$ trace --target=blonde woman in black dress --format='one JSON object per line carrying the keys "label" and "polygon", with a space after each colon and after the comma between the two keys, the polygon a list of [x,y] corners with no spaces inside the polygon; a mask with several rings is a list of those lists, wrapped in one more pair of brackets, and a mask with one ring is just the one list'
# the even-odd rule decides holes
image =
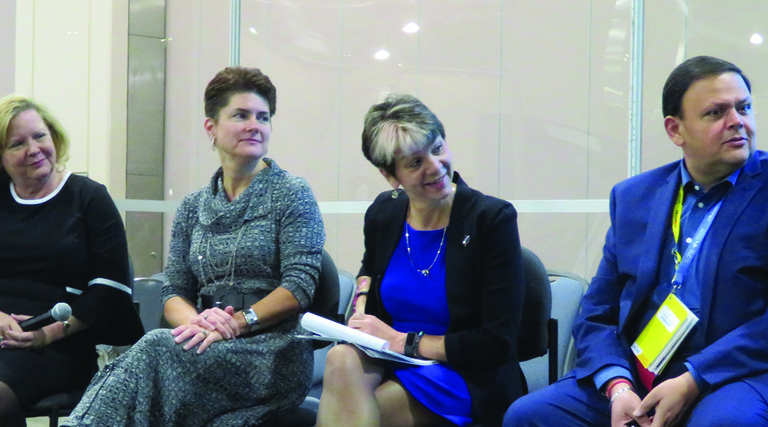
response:
{"label": "blonde woman in black dress", "polygon": [[[23,410],[49,395],[86,386],[97,369],[96,343],[123,345],[135,343],[144,332],[133,303],[126,237],[121,217],[104,186],[88,178],[73,174],[63,167],[67,157],[69,141],[62,127],[49,111],[32,99],[19,96],[0,98],[0,152],[2,159],[0,170],[0,426],[25,426]],[[31,316],[46,313],[59,302],[68,303],[73,311],[68,319],[29,331],[22,331],[19,323]]]}

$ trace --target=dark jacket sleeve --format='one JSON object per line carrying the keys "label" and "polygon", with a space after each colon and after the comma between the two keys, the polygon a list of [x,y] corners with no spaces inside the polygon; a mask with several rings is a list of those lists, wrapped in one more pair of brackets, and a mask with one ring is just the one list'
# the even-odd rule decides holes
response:
{"label": "dark jacket sleeve", "polygon": [[[512,360],[517,360],[517,336],[520,323],[525,289],[516,212],[513,206],[507,202],[476,194],[476,202],[462,206],[464,212],[458,212],[447,251],[447,288],[451,318],[451,325],[445,337],[446,355],[450,364],[459,367],[497,366]],[[461,201],[457,193],[457,204]]]}
{"label": "dark jacket sleeve", "polygon": [[89,325],[95,340],[101,344],[124,345],[135,343],[143,334],[144,330],[137,312],[133,304],[132,289],[126,237],[122,220],[114,203],[103,185],[92,183],[83,187],[81,213],[85,221],[88,246],[88,283],[83,293],[76,298],[72,305],[73,316]]}

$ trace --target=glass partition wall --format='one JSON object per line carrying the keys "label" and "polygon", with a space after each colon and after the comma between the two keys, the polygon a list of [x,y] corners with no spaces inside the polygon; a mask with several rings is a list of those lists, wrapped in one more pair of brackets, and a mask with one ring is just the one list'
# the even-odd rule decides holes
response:
{"label": "glass partition wall", "polygon": [[[607,196],[611,185],[627,176],[630,32],[632,15],[631,2],[571,1],[549,2],[413,0],[341,0],[273,1],[242,0],[239,4],[239,63],[263,69],[278,87],[277,111],[269,153],[283,168],[308,179],[323,210],[328,239],[326,247],[341,268],[356,273],[362,253],[363,211],[378,193],[388,189],[388,184],[360,152],[362,119],[369,106],[390,92],[409,93],[421,98],[444,122],[455,167],[470,185],[486,193],[512,201],[518,209],[522,244],[536,252],[548,267],[588,275],[595,269],[607,223]],[[229,13],[216,1],[168,1],[168,71],[166,154],[167,197],[176,199],[208,181],[217,163],[202,130],[202,92],[207,80],[230,60]]]}
{"label": "glass partition wall", "polygon": [[[608,223],[608,198],[611,186],[633,173],[679,159],[681,154],[664,133],[661,112],[661,87],[671,69],[685,58],[703,54],[718,56],[740,64],[752,81],[759,128],[768,85],[762,71],[768,63],[763,51],[768,4],[762,0],[743,0],[736,5],[715,0],[644,1],[640,0],[562,0],[540,1],[486,0],[87,0],[15,2],[15,60],[0,66],[0,75],[13,75],[16,91],[44,99],[73,135],[72,167],[105,183],[122,211],[135,216],[127,223],[130,241],[155,244],[130,246],[138,275],[157,273],[157,246],[165,259],[173,213],[183,196],[206,184],[219,164],[203,129],[203,90],[216,71],[234,62],[263,69],[278,87],[278,98],[269,155],[291,173],[307,178],[323,211],[327,235],[326,247],[340,268],[355,273],[363,251],[362,230],[364,208],[389,185],[359,151],[362,119],[369,106],[390,92],[410,93],[422,99],[444,122],[455,168],[473,188],[513,202],[518,209],[521,243],[538,254],[549,269],[572,271],[589,279],[595,273]],[[131,84],[142,83],[150,74],[165,86],[162,107],[162,134],[149,137],[162,147],[162,194],[126,191],[126,181],[144,182],[125,157],[142,159],[141,143],[122,142],[141,121],[127,120]],[[164,44],[165,70],[134,73],[129,58],[144,51],[128,18],[160,3],[165,12],[164,33],[151,41]],[[163,215],[160,231],[140,224],[146,214]],[[53,68],[44,49],[49,43],[58,54]],[[99,75],[111,75],[111,84],[87,80]],[[66,90],[60,89],[62,74],[71,80]],[[156,166],[151,181],[161,182]],[[99,134],[93,127],[108,124]],[[67,21],[78,21],[79,30]]]}
{"label": "glass partition wall", "polygon": [[[285,169],[308,179],[324,213],[328,250],[341,268],[356,273],[362,253],[363,211],[378,193],[389,188],[376,169],[365,160],[359,147],[362,119],[369,106],[388,93],[410,93],[422,99],[444,123],[455,167],[471,186],[514,203],[518,210],[522,244],[537,253],[548,268],[571,271],[590,279],[598,264],[609,221],[607,200],[611,186],[631,174],[631,154],[640,154],[639,169],[646,170],[680,158],[680,152],[665,135],[660,110],[661,87],[671,69],[683,59],[703,53],[722,57],[741,65],[754,81],[757,111],[768,87],[761,82],[762,45],[753,43],[766,25],[758,19],[768,13],[768,5],[759,0],[741,2],[739,10],[716,0],[695,0],[668,2],[565,0],[543,2],[500,0],[239,0],[233,9],[224,8],[220,0],[168,0],[168,52],[166,158],[166,199],[175,200],[206,183],[218,163],[202,130],[202,91],[216,70],[233,62],[261,68],[278,86],[278,101],[269,155]],[[230,29],[238,31],[232,44]]]}

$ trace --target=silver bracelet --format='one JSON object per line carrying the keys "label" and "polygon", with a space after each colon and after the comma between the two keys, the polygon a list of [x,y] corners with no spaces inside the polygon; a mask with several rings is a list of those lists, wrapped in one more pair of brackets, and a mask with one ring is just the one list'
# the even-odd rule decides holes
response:
{"label": "silver bracelet", "polygon": [[628,386],[621,388],[614,393],[609,402],[609,406],[613,405],[612,404],[619,395],[627,391],[633,390],[632,389],[632,388]]}

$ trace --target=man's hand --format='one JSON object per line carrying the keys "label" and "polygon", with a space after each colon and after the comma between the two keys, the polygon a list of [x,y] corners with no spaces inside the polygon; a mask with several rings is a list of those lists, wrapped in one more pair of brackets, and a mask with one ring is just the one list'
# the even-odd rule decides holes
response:
{"label": "man's hand", "polygon": [[635,420],[635,424],[643,427],[647,427],[651,426],[651,421],[646,415],[638,416],[632,414],[641,402],[637,394],[632,390],[627,390],[616,396],[611,406],[611,427],[625,427]]}
{"label": "man's hand", "polygon": [[679,424],[688,409],[698,396],[699,392],[692,375],[688,372],[677,377],[667,380],[655,387],[645,398],[635,410],[633,414],[635,418],[648,413],[651,409],[655,408],[655,413],[651,427],[672,426]]}

